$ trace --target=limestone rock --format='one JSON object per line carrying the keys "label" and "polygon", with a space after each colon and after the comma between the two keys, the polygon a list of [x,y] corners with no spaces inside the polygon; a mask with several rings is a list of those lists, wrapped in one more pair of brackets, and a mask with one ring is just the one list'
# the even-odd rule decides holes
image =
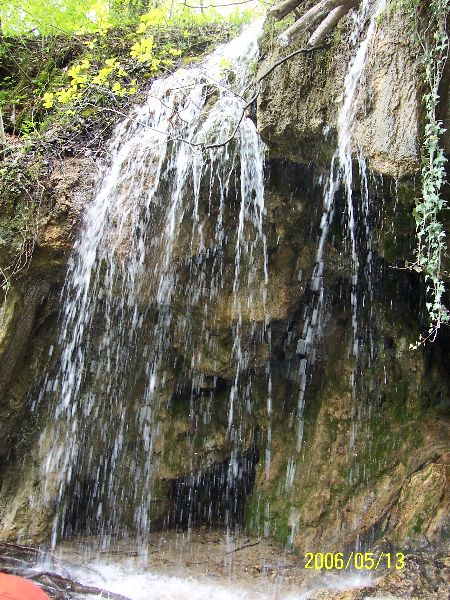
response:
{"label": "limestone rock", "polygon": [[[361,147],[373,171],[395,178],[415,175],[420,169],[420,148],[422,136],[422,104],[423,88],[418,51],[413,42],[404,35],[406,16],[398,9],[386,11],[379,20],[376,33],[369,47],[362,89],[357,99],[354,146]],[[342,102],[345,75],[350,59],[355,50],[348,40],[349,17],[345,18],[329,48],[310,55],[298,55],[277,68],[262,83],[262,90],[258,100],[258,127],[273,156],[281,155],[306,164],[312,161],[328,167],[335,145],[337,113]],[[263,74],[274,61],[287,52],[271,46],[260,66],[259,75]],[[293,50],[304,45],[306,40],[299,40]],[[441,105],[446,106],[445,96]]]}

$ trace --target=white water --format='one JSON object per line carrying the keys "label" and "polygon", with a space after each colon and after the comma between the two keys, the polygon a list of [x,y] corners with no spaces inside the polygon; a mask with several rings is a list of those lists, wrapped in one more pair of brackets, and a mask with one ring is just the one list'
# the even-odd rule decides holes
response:
{"label": "white water", "polygon": [[[366,585],[374,579],[370,575],[357,572],[336,573],[307,571],[296,557],[264,541],[246,537],[231,539],[230,555],[224,555],[225,536],[214,533],[197,532],[191,537],[185,534],[170,532],[167,536],[163,534],[159,539],[152,533],[147,559],[135,553],[136,547],[128,543],[113,546],[109,551],[100,553],[95,540],[86,539],[64,543],[57,551],[56,555],[47,555],[31,567],[33,571],[56,573],[101,590],[114,592],[132,600],[177,600],[185,598],[202,600],[207,598],[213,600],[243,599],[254,600],[297,600],[310,598],[312,592],[321,589],[347,589]],[[239,548],[241,552],[232,552]],[[93,599],[100,596],[93,594]]]}
{"label": "white water", "polygon": [[[234,380],[229,399],[228,436],[232,447],[227,487],[241,474],[239,464],[241,407],[236,407],[241,374],[248,366],[248,353],[243,351],[241,339],[242,311],[251,311],[254,304],[266,302],[268,275],[264,224],[263,147],[253,122],[243,112],[247,99],[241,96],[249,82],[251,63],[257,58],[259,21],[230,43],[217,49],[203,63],[154,82],[144,105],[137,108],[116,128],[109,149],[110,159],[100,173],[94,199],[88,210],[70,265],[64,290],[61,332],[58,342],[61,355],[59,371],[45,382],[39,401],[54,402],[53,417],[41,437],[42,454],[47,457],[44,469],[45,501],[60,506],[53,528],[53,546],[66,527],[74,497],[83,493],[88,522],[107,537],[125,529],[126,514],[134,513],[132,527],[143,537],[149,529],[153,471],[158,467],[154,452],[161,434],[158,415],[164,390],[174,375],[166,366],[174,360],[171,344],[174,337],[183,341],[179,352],[184,359],[193,391],[202,386],[200,347],[212,353],[215,348],[214,332],[216,304],[226,282],[224,257],[230,244],[234,245],[233,306],[233,346]],[[238,201],[238,218],[232,226],[224,223],[227,204]],[[253,338],[260,342],[264,339],[267,319],[254,326]],[[194,331],[191,316],[203,313],[201,331]],[[185,310],[174,310],[174,302],[182,297]],[[189,278],[183,281],[179,265],[186,265]],[[240,392],[239,404],[245,407],[245,389]],[[142,390],[134,403],[130,401],[139,385]],[[221,145],[238,128],[232,143]],[[201,151],[200,144],[220,144]],[[230,83],[227,72],[234,73]]]}
{"label": "white water", "polygon": [[[348,216],[347,225],[351,242],[352,270],[353,268],[351,297],[353,334],[354,338],[353,353],[356,358],[359,354],[358,323],[358,284],[360,265],[356,235],[356,228],[353,201],[353,184],[352,135],[358,103],[357,96],[364,73],[369,45],[375,32],[378,17],[386,7],[386,0],[378,0],[368,26],[367,32],[350,64],[344,84],[344,101],[338,117],[338,144],[337,155],[339,159],[340,171],[339,175],[345,186],[347,210]],[[369,262],[371,257],[370,250],[369,205],[368,198],[366,167],[362,152],[358,148],[359,166],[363,187],[362,192],[361,213],[364,224],[366,244],[369,244],[367,258]],[[365,15],[370,4],[368,0],[364,0],[360,10],[361,15]]]}
{"label": "white water", "polygon": [[[356,47],[356,51],[350,60],[344,83],[343,100],[337,119],[337,147],[330,165],[328,181],[324,187],[323,204],[323,212],[320,224],[320,233],[316,256],[316,264],[311,281],[311,288],[314,293],[313,301],[306,315],[302,336],[296,351],[302,356],[299,369],[300,390],[297,411],[297,436],[296,453],[300,453],[303,439],[304,421],[303,417],[308,371],[314,360],[315,345],[322,335],[326,317],[325,304],[325,289],[323,280],[325,263],[325,252],[330,230],[335,214],[335,199],[338,191],[343,185],[345,192],[347,215],[346,225],[350,243],[352,274],[350,297],[351,302],[353,341],[352,353],[355,358],[355,371],[357,368],[361,342],[360,329],[360,309],[358,296],[363,296],[362,304],[365,300],[364,296],[371,293],[371,237],[369,217],[370,203],[365,159],[360,148],[354,148],[353,134],[358,104],[358,95],[363,80],[369,46],[376,31],[377,19],[386,7],[386,0],[379,0],[375,5],[366,31],[364,31],[371,6],[370,0],[364,0],[358,10],[353,15],[354,25],[350,40]],[[363,223],[363,248],[358,245],[353,192],[353,152],[357,153],[361,186],[361,205],[358,210],[359,221]],[[287,465],[286,483],[290,480],[295,465],[292,458]],[[364,285],[360,285],[361,255],[366,262],[364,266]],[[355,374],[349,383],[355,392]],[[354,442],[355,432],[350,442],[351,447]]]}
{"label": "white water", "polygon": [[[270,580],[266,582],[264,586],[238,583],[230,580],[217,584],[201,578],[168,576],[139,570],[132,566],[120,566],[104,563],[94,564],[97,574],[89,574],[87,570],[73,570],[72,574],[86,585],[92,585],[116,593],[121,594],[132,600],[308,600],[311,596],[312,591],[307,592],[289,590],[292,586],[280,584],[275,584]],[[346,574],[339,577],[339,581],[335,578],[328,582],[325,576],[321,584],[317,583],[312,587],[313,591],[326,590],[347,590],[365,585],[370,581],[370,577],[365,577],[358,574],[350,575]]]}
{"label": "white water", "polygon": [[165,576],[160,574],[137,570],[133,565],[124,565],[120,566],[106,563],[95,564],[96,575],[82,569],[73,571],[73,575],[85,584],[90,585],[116,593],[121,594],[132,600],[242,600],[274,598],[266,594],[237,585],[230,582],[217,584],[193,577],[189,578],[172,576]]}

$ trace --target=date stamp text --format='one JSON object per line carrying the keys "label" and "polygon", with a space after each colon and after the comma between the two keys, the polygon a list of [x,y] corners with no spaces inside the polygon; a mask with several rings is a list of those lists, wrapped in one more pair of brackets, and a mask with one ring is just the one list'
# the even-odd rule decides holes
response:
{"label": "date stamp text", "polygon": [[309,569],[320,570],[324,569],[329,570],[345,570],[350,569],[372,571],[384,568],[402,570],[405,566],[405,555],[400,552],[392,553],[381,552],[379,555],[372,552],[353,552],[346,555],[340,552],[335,553],[331,552],[315,552],[317,553],[309,552],[305,553],[305,569]]}

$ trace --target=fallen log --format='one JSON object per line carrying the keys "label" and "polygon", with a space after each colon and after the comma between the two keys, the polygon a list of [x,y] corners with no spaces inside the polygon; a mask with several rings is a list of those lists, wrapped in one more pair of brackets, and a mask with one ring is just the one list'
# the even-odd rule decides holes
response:
{"label": "fallen log", "polygon": [[295,9],[299,6],[304,3],[305,0],[283,0],[283,1],[275,5],[268,10],[268,16],[273,18],[277,20],[280,20],[290,12]]}
{"label": "fallen log", "polygon": [[349,6],[351,8],[359,4],[361,0],[322,0],[310,9],[299,19],[284,32],[279,37],[280,44],[285,45],[289,44],[293,38],[298,36],[313,28],[318,26],[323,20],[327,18],[330,12],[339,7]]}
{"label": "fallen log", "polygon": [[53,586],[58,592],[71,593],[80,595],[96,595],[103,599],[110,600],[131,600],[128,597],[93,586],[84,585],[75,580],[67,578],[51,572],[40,572],[29,576],[27,578],[38,583],[39,583],[48,588]]}
{"label": "fallen log", "polygon": [[349,4],[340,6],[332,10],[317,28],[308,41],[307,46],[312,47],[320,45],[328,34],[336,27],[339,22],[357,3]]}

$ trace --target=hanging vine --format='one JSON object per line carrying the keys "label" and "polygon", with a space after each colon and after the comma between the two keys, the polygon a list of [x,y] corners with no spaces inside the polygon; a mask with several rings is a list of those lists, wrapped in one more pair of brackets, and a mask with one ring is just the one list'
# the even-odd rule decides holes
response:
{"label": "hanging vine", "polygon": [[416,205],[413,213],[416,223],[417,244],[416,261],[411,267],[425,276],[427,297],[426,306],[429,317],[429,325],[427,334],[421,334],[417,343],[412,345],[413,349],[429,341],[434,341],[441,326],[450,322],[450,314],[444,303],[445,286],[442,260],[447,248],[446,235],[441,219],[442,211],[447,208],[447,203],[441,194],[446,181],[446,158],[440,142],[445,131],[442,121],[438,118],[439,92],[449,48],[449,40],[446,27],[450,4],[450,0],[431,0],[425,17],[420,18],[420,2],[413,2],[411,7],[417,36],[423,52],[427,91],[424,97],[426,120],[422,155],[423,161],[421,174],[422,188],[422,198]]}

